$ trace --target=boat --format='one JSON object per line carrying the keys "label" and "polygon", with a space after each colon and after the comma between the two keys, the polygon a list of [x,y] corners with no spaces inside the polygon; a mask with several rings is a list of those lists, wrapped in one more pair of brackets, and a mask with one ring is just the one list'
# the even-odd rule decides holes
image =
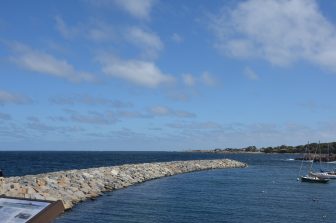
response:
{"label": "boat", "polygon": [[[300,182],[317,183],[328,183],[330,178],[327,178],[325,174],[317,173],[312,171],[312,167],[314,162],[310,162],[312,163],[310,164],[308,174],[304,176],[301,176],[297,179],[300,180],[302,181]],[[309,143],[308,141],[308,145],[305,150],[307,151],[304,151],[309,153]],[[303,159],[302,161],[299,174],[299,176],[303,165]],[[315,153],[316,155],[316,150]]]}
{"label": "boat", "polygon": [[336,174],[333,172],[311,172],[310,175],[325,179],[336,179]]}
{"label": "boat", "polygon": [[316,176],[308,175],[306,176],[302,176],[300,177],[301,181],[302,182],[317,183],[328,183],[329,181],[329,179],[327,178],[321,178]]}
{"label": "boat", "polygon": [[[310,172],[310,175],[313,176],[314,176],[325,179],[336,179],[336,172],[334,171],[323,171],[322,168],[320,172]],[[321,166],[321,148],[320,150],[320,168]],[[329,144],[328,146],[328,155],[329,153]]]}

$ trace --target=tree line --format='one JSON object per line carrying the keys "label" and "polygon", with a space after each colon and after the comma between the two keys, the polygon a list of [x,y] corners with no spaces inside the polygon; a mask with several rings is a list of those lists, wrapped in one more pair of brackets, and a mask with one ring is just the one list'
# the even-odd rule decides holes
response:
{"label": "tree line", "polygon": [[336,154],[336,142],[331,142],[329,143],[313,143],[302,145],[295,146],[291,146],[283,145],[275,147],[266,147],[260,148],[260,152],[269,153],[315,153],[320,154],[318,153],[325,154]]}

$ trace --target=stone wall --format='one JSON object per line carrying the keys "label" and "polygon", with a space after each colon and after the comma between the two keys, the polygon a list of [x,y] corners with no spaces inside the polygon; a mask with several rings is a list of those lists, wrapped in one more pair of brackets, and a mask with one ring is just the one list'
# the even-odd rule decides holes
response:
{"label": "stone wall", "polygon": [[0,179],[0,195],[23,198],[47,200],[62,200],[65,208],[70,209],[74,204],[87,199],[92,199],[100,195],[106,191],[110,191],[126,187],[141,182],[166,176],[170,176],[183,173],[212,169],[227,168],[239,168],[246,167],[246,164],[236,161],[224,159],[218,160],[202,160],[180,161],[153,163],[135,164],[129,164],[118,166],[63,171],[34,175],[29,175],[18,177],[11,177]]}

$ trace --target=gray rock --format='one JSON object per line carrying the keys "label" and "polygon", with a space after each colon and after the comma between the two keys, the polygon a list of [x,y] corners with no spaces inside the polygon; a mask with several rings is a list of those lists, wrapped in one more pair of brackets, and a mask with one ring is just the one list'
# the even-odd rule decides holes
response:
{"label": "gray rock", "polygon": [[155,163],[133,164],[127,164],[119,166],[95,168],[76,170],[63,171],[34,175],[30,175],[19,177],[0,178],[0,193],[7,196],[46,200],[62,200],[66,209],[70,209],[75,204],[89,198],[93,199],[106,191],[110,191],[122,188],[138,183],[166,176],[170,176],[182,173],[220,168],[239,168],[246,167],[246,164],[236,161],[225,159],[219,160],[203,160],[179,161]]}

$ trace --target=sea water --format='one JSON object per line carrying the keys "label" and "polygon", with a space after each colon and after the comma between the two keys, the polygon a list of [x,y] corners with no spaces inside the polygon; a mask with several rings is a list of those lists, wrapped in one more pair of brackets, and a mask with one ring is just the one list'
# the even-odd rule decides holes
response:
{"label": "sea water", "polygon": [[[20,175],[67,169],[114,165],[126,163],[156,162],[163,161],[201,159],[230,158],[245,162],[250,166],[242,169],[221,169],[183,174],[154,180],[119,190],[107,193],[93,201],[86,201],[77,205],[72,209],[56,219],[55,223],[92,222],[188,222],[283,222],[336,222],[336,214],[335,210],[336,200],[336,181],[323,184],[304,183],[297,181],[301,162],[292,160],[298,155],[286,154],[211,154],[189,153],[159,152],[31,152],[27,153],[0,152],[0,168],[9,175]],[[303,163],[302,174],[306,173],[306,167],[311,163]],[[322,168],[335,168],[336,164],[330,164]],[[319,164],[314,164],[315,168],[320,169]]]}

